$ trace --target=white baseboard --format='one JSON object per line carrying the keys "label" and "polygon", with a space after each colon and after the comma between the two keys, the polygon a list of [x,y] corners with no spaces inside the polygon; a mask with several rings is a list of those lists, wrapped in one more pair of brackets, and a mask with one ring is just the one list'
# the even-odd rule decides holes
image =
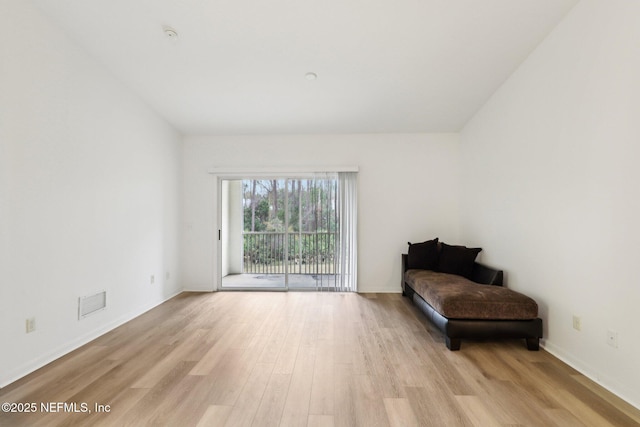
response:
{"label": "white baseboard", "polygon": [[371,293],[392,294],[399,294],[403,293],[401,288],[395,289],[384,288],[382,289],[359,289],[358,288],[357,293],[364,293],[362,294]]}
{"label": "white baseboard", "polygon": [[543,339],[540,344],[543,349],[593,381],[634,407],[640,410],[640,396],[638,396],[638,391],[630,390],[611,378],[607,375],[597,371],[577,357],[564,351],[564,349],[548,341]]}
{"label": "white baseboard", "polygon": [[11,372],[7,373],[0,378],[0,389],[20,379],[86,344],[143,314],[183,292],[183,290],[178,290],[162,300],[126,314],[106,324],[99,328],[62,345],[43,355],[25,363]]}

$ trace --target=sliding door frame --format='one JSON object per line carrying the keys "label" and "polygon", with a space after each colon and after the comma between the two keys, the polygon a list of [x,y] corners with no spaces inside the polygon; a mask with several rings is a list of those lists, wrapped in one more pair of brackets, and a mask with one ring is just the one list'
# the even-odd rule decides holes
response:
{"label": "sliding door frame", "polygon": [[[214,224],[215,236],[213,236],[216,241],[212,262],[214,267],[212,272],[213,276],[214,290],[223,290],[222,285],[222,233],[224,233],[222,221],[222,211],[223,207],[222,198],[222,182],[226,180],[259,179],[290,179],[312,177],[319,174],[345,172],[359,172],[358,166],[313,166],[311,167],[212,167],[207,171],[215,180],[216,193],[214,197],[216,207],[215,212]],[[285,286],[281,288],[250,288],[250,287],[238,289],[224,288],[224,290],[264,290],[285,291],[289,290],[285,280]]]}

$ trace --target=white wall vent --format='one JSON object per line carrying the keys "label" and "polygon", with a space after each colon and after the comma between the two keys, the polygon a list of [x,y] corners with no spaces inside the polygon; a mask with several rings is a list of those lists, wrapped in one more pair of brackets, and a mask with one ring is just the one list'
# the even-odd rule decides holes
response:
{"label": "white wall vent", "polygon": [[102,310],[106,308],[106,291],[102,291],[92,295],[81,297],[79,299],[78,315],[78,319],[80,320],[90,315]]}

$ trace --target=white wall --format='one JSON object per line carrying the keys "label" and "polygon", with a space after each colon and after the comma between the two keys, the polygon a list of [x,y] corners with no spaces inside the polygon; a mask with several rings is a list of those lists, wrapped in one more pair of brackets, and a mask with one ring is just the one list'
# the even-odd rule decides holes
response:
{"label": "white wall", "polygon": [[229,256],[228,273],[233,274],[237,274],[242,273],[243,261],[243,239],[242,235],[244,227],[244,214],[243,205],[242,180],[234,180],[229,182],[229,192],[228,207],[230,219],[227,230],[227,235]]}
{"label": "white wall", "polygon": [[[640,333],[636,320],[640,302],[640,167],[640,24],[640,3],[636,0],[582,0],[461,132],[462,156],[462,236],[465,241],[486,248],[487,261],[504,268],[508,274],[508,286],[525,292],[538,300],[545,325],[544,347],[636,405],[640,407]],[[613,348],[606,344],[607,329],[619,333],[619,348]],[[579,332],[572,328],[572,315],[581,316],[583,329]]]}
{"label": "white wall", "polygon": [[220,268],[222,277],[232,274],[237,274],[242,273],[243,257],[243,239],[242,235],[243,231],[242,180],[223,180],[221,183],[222,201],[221,212],[221,229],[223,229],[221,243],[221,261]]}
{"label": "white wall", "polygon": [[[0,27],[7,36],[0,40],[0,271],[1,352],[0,386],[4,385],[107,330],[161,302],[180,290],[178,279],[180,160],[180,136],[70,41],[27,1],[11,0],[0,4]],[[78,297],[107,289],[108,309],[81,321],[77,319]],[[25,334],[25,318],[36,318],[36,332]],[[155,283],[150,285],[150,275],[155,275]]]}
{"label": "white wall", "polygon": [[359,166],[359,290],[363,292],[400,292],[400,254],[407,249],[406,241],[420,241],[438,236],[450,242],[456,242],[458,235],[458,190],[459,162],[458,139],[457,134],[425,135],[400,134],[396,135],[335,135],[239,136],[187,137],[184,142],[184,215],[185,227],[182,256],[185,289],[210,290],[215,289],[217,247],[216,238],[216,181],[207,171],[212,167],[272,167]]}
{"label": "white wall", "polygon": [[221,225],[221,229],[225,231],[221,241],[221,263],[220,261],[221,276],[224,277],[229,274],[229,270],[230,240],[231,232],[226,230],[230,230],[230,222],[232,215],[229,208],[230,204],[229,202],[230,192],[230,180],[225,180],[221,182],[220,192],[221,190],[221,207],[220,211],[221,219],[220,223]]}

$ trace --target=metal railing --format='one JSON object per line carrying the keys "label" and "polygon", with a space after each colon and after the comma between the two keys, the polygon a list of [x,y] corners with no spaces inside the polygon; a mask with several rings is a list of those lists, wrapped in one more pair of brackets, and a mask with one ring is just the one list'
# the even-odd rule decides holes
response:
{"label": "metal railing", "polygon": [[288,274],[336,274],[335,260],[336,256],[336,241],[337,233],[319,232],[283,233],[272,232],[243,232],[244,253],[243,266],[243,273],[274,274],[285,274],[285,260],[288,264]]}

